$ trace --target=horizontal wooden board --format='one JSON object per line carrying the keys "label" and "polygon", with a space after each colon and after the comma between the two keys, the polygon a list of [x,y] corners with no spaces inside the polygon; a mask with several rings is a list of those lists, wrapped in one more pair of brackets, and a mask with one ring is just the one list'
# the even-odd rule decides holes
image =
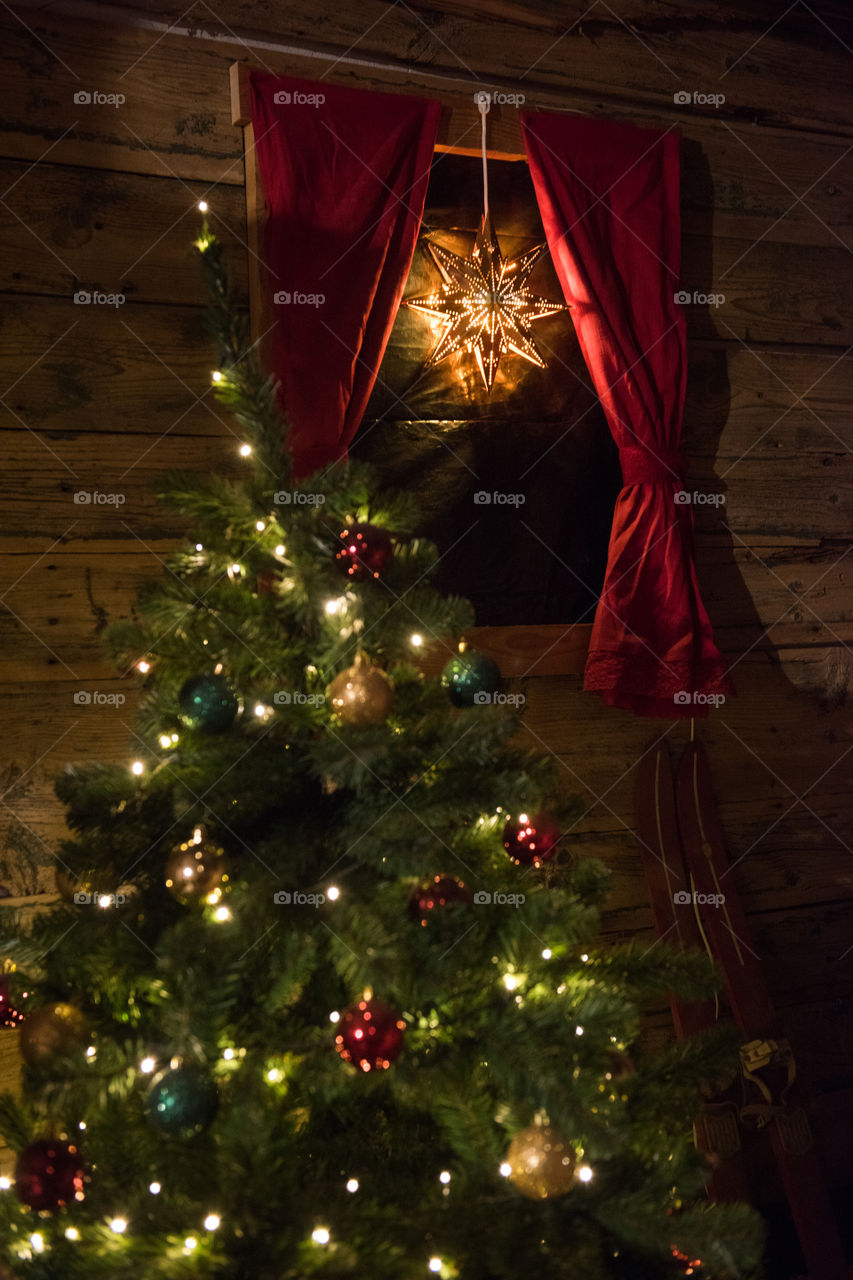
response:
{"label": "horizontal wooden board", "polygon": [[[4,155],[34,162],[50,148],[52,161],[212,182],[242,183],[239,133],[230,123],[228,67],[235,56],[279,73],[325,78],[353,86],[453,98],[453,109],[443,122],[442,143],[477,146],[478,122],[471,103],[473,89],[484,85],[526,92],[526,108],[567,109],[665,128],[676,127],[707,150],[720,143],[718,217],[718,235],[752,235],[750,220],[757,213],[768,227],[782,218],[780,237],[807,243],[817,234],[809,203],[825,224],[836,220],[832,198],[843,188],[830,170],[839,152],[804,153],[803,165],[783,152],[791,137],[780,125],[844,132],[848,124],[833,84],[843,83],[843,51],[839,45],[837,77],[825,72],[836,51],[809,54],[772,32],[759,42],[760,58],[743,57],[753,39],[730,32],[693,38],[674,28],[666,37],[663,64],[623,25],[615,24],[600,46],[586,37],[587,24],[571,24],[566,39],[552,39],[549,58],[536,62],[548,48],[534,31],[525,36],[537,53],[528,63],[518,52],[519,28],[489,23],[487,41],[478,22],[461,24],[476,46],[477,63],[456,48],[456,22],[450,43],[437,34],[447,18],[426,24],[410,10],[391,10],[376,1],[376,19],[351,18],[327,0],[324,13],[288,14],[287,43],[318,43],[322,29],[369,63],[371,53],[409,54],[398,72],[345,65],[334,56],[316,59],[214,43],[200,37],[188,40],[116,26],[94,54],[86,26],[42,13],[29,19],[38,34],[30,34],[6,15]],[[490,112],[490,143],[496,149],[519,151],[516,109],[501,107]],[[122,108],[89,105],[81,118],[74,110],[73,95],[93,72],[100,83],[89,88],[105,93],[125,92]],[[779,91],[793,63],[804,77],[803,59],[820,61],[807,102],[799,93]],[[727,92],[723,107],[676,106],[672,93],[680,87],[690,92]],[[698,160],[685,190],[687,205],[704,204],[708,181]],[[196,108],[188,108],[179,86],[193,85]],[[210,25],[210,12],[203,11],[196,30]],[[266,5],[258,20],[268,27],[272,16]],[[554,58],[553,84],[542,73]],[[740,182],[739,173],[756,176],[756,184]],[[677,47],[677,67],[665,62]],[[243,6],[235,23],[251,17]],[[594,83],[587,78],[592,66],[599,68]],[[816,134],[815,145],[834,144]],[[758,101],[767,92],[774,102]],[[724,51],[730,41],[738,53]]]}
{"label": "horizontal wooden board", "polygon": [[[25,628],[45,638],[75,672],[95,678],[109,672],[100,655],[98,631],[107,622],[127,614],[142,583],[163,573],[162,561],[177,542],[163,539],[144,547],[112,514],[99,517],[97,530],[76,524],[65,539],[52,545],[46,540],[8,538],[1,544],[0,591],[4,606],[20,618],[0,610],[0,681],[13,671],[18,681],[64,680],[65,670]],[[698,566],[704,601],[714,623],[716,640],[733,659],[751,646],[764,650],[797,646],[838,647],[840,658],[853,640],[853,605],[850,588],[850,543],[808,548],[732,549],[715,544],[699,550]],[[589,641],[589,626],[555,627],[474,628],[470,634],[472,645],[496,658],[506,678],[582,672]],[[444,663],[439,650],[424,655],[424,670],[433,675]]]}
{"label": "horizontal wooden board", "polygon": [[[34,166],[0,161],[0,188],[7,193],[0,208],[0,231],[12,269],[3,286],[14,294],[59,296],[68,299],[78,291],[125,295],[128,302],[161,302],[206,305],[207,298],[199,256],[193,245],[202,221],[193,191],[181,180],[105,171],[46,162]],[[241,187],[221,185],[209,197],[208,221],[225,247],[238,302],[246,303],[247,291],[246,208]]]}
{"label": "horizontal wooden board", "polygon": [[[235,463],[241,436],[224,415],[211,411],[209,435],[199,437],[177,434],[181,413],[196,403],[189,388],[169,373],[177,408],[159,436],[135,432],[117,414],[113,431],[55,436],[46,431],[23,431],[13,419],[13,429],[3,433],[7,462],[0,480],[0,492],[7,523],[55,539],[77,520],[80,530],[113,537],[123,518],[142,536],[151,537],[181,529],[174,517],[154,510],[151,500],[163,471],[177,469],[227,468]],[[814,538],[842,540],[850,535],[849,512],[853,506],[853,454],[831,456],[830,463],[803,473],[802,460],[796,455],[779,456],[772,468],[750,455],[736,464],[722,486],[715,480],[692,491],[722,490],[725,506],[695,505],[694,510],[698,529],[720,532],[731,529],[734,541],[767,532],[790,535],[792,541]],[[100,498],[86,507],[74,503],[76,491],[122,494],[121,512]],[[73,367],[67,379],[55,374],[67,397],[80,392],[70,381]],[[135,407],[137,417],[144,416],[144,400]],[[91,411],[98,412],[98,400],[93,401]]]}
{"label": "horizontal wooden board", "polygon": [[[187,199],[206,197],[214,183],[243,186],[242,137],[231,124],[226,55],[212,46],[178,45],[149,34],[83,23],[43,21],[31,16],[25,25],[7,11],[3,19],[4,37],[0,45],[0,72],[4,85],[2,154],[8,158],[75,165],[182,179],[188,183]],[[125,96],[125,103],[74,102],[77,93]]]}
{"label": "horizontal wooden board", "polygon": [[63,536],[71,526],[91,537],[114,539],[120,534],[148,541],[184,531],[183,519],[156,503],[156,492],[165,472],[214,469],[224,473],[239,465],[239,436],[224,429],[221,436],[189,437],[166,433],[158,439],[121,433],[66,436],[55,442],[33,433],[18,430],[4,434],[2,446],[7,462],[0,490],[6,528],[24,525],[28,520],[33,533],[32,510],[42,510],[38,523],[51,540]]}
{"label": "horizontal wooden board", "polygon": [[[434,82],[439,77],[498,88],[504,81],[524,81],[530,106],[539,95],[572,86],[573,96],[596,99],[680,118],[698,114],[765,123],[843,130],[849,123],[835,86],[843,81],[846,68],[844,45],[820,32],[819,49],[798,42],[771,20],[712,24],[712,40],[704,23],[696,30],[672,20],[641,35],[604,10],[596,17],[579,12],[573,20],[555,16],[551,31],[532,30],[515,22],[481,21],[478,17],[430,13],[428,21],[409,7],[388,7],[379,0],[365,0],[352,12],[329,0],[294,0],[280,16],[262,1],[220,6],[215,19],[203,4],[184,10],[179,0],[158,7],[157,19],[199,32],[192,44],[210,49],[200,32],[239,33],[243,47],[234,38],[233,48],[278,71],[300,64],[296,56],[272,52],[264,38],[277,32],[285,45],[325,51],[321,57],[304,60],[317,80],[341,69],[341,55],[372,62],[377,56],[412,74],[419,65]],[[672,98],[677,90],[726,94],[722,105],[693,105],[678,112]],[[122,5],[122,21],[132,7],[148,13],[148,0],[137,0],[135,5]],[[150,46],[162,30],[141,34]],[[808,96],[794,90],[805,82],[811,87]],[[264,32],[252,52],[252,33]]]}
{"label": "horizontal wooden board", "polygon": [[[223,429],[221,419],[195,403],[195,397],[207,393],[214,352],[199,308],[128,303],[123,306],[75,306],[69,298],[6,298],[0,318],[0,381],[12,390],[6,403],[23,421],[12,418],[8,423],[56,432],[127,430],[158,435],[167,430],[185,434],[219,434]],[[689,347],[689,382],[685,413],[685,448],[691,458],[690,476],[725,475],[733,460],[743,457],[763,463],[789,453],[796,460],[804,453],[830,458],[853,446],[853,428],[847,406],[852,391],[850,362],[817,350],[787,353],[747,347],[742,344],[693,341]],[[559,368],[548,373],[559,379]]]}
{"label": "horizontal wooden board", "polygon": [[[735,459],[746,455],[771,461],[788,449],[801,454],[829,455],[853,449],[853,428],[848,407],[853,393],[853,366],[840,352],[796,351],[730,342],[708,343],[692,342],[688,347],[688,382],[684,413],[684,447],[691,460],[691,473],[709,474],[708,458]],[[812,467],[818,459],[811,458],[807,464]]]}
{"label": "horizontal wooden board", "polygon": [[7,424],[46,432],[95,433],[102,431],[149,437],[148,444],[165,432],[200,435],[226,435],[229,415],[218,409],[212,400],[210,374],[215,365],[215,347],[206,330],[203,308],[178,307],[75,305],[70,296],[63,299],[6,298],[0,320],[0,377],[8,389],[6,404],[15,417],[7,419]]}

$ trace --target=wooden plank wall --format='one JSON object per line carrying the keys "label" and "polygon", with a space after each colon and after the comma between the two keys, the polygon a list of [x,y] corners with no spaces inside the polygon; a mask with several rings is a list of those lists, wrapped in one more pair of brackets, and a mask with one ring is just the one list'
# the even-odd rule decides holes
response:
{"label": "wooden plank wall", "polygon": [[[821,1096],[814,1115],[832,1179],[853,1183],[853,1155],[843,1133],[853,1115],[853,1025],[851,713],[847,695],[853,634],[849,346],[850,137],[842,89],[849,76],[850,25],[841,5],[796,6],[782,15],[755,0],[690,5],[634,0],[619,10],[546,0],[434,0],[389,6],[378,0],[295,0],[273,8],[258,0],[184,12],[182,0],[161,0],[156,16],[197,28],[192,39],[126,25],[154,7],[140,0],[122,7],[122,26],[62,15],[57,4],[3,13],[1,236],[7,253],[0,321],[0,384],[4,398],[2,696],[5,725],[2,879],[18,894],[48,889],[51,851],[63,828],[49,779],[68,759],[131,759],[132,680],[118,680],[98,652],[103,624],[127,612],[139,584],[157,572],[179,529],[151,500],[157,478],[166,468],[233,465],[236,443],[232,428],[210,402],[202,291],[192,248],[196,200],[207,197],[242,291],[246,286],[245,194],[239,131],[231,126],[228,65],[240,56],[275,70],[425,94],[501,85],[525,92],[527,103],[680,129],[683,135],[684,290],[725,295],[721,305],[687,307],[690,362],[685,438],[695,487],[725,492],[724,508],[697,508],[698,573],[717,636],[733,665],[740,696],[703,725],[739,889],[805,1075]],[[646,747],[663,733],[677,751],[687,730],[605,709],[571,676],[527,680],[529,740],[558,756],[566,782],[588,806],[576,833],[578,848],[604,857],[617,874],[606,926],[611,935],[654,941],[633,832],[636,765]],[[332,51],[321,60],[206,39],[227,23]],[[124,707],[75,705],[78,691],[125,694]],[[74,305],[76,290],[123,294],[124,305]],[[74,503],[77,489],[124,496],[122,505]],[[676,92],[726,95],[719,106],[674,103]],[[124,94],[122,104],[75,102],[75,93]],[[409,68],[404,77],[366,65],[379,57]],[[334,61],[346,49],[365,66]]]}

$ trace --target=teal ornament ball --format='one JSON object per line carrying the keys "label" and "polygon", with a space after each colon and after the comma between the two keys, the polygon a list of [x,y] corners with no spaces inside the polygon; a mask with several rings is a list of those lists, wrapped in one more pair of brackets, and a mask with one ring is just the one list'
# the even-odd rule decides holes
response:
{"label": "teal ornament ball", "polygon": [[178,1067],[166,1070],[153,1080],[145,1101],[145,1114],[150,1124],[161,1133],[184,1139],[193,1137],[207,1128],[216,1116],[219,1103],[218,1089],[212,1079],[194,1067]]}
{"label": "teal ornament ball", "polygon": [[178,696],[181,722],[187,727],[210,733],[224,732],[233,724],[239,709],[239,700],[223,675],[203,675],[189,678],[183,685]]}
{"label": "teal ornament ball", "polygon": [[501,689],[501,675],[499,667],[493,660],[468,649],[449,660],[442,673],[441,683],[447,689],[451,702],[458,707],[467,707],[490,704],[493,700],[493,695]]}

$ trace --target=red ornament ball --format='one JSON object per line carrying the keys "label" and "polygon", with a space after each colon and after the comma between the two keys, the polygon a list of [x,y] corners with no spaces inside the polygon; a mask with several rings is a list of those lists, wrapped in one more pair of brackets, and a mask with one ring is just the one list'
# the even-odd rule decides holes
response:
{"label": "red ornament ball", "polygon": [[335,557],[338,567],[350,580],[361,581],[378,578],[391,562],[393,551],[391,540],[387,532],[381,527],[366,523],[356,523],[342,530],[339,536],[340,545]]}
{"label": "red ornament ball", "polygon": [[518,865],[539,867],[553,856],[561,833],[559,825],[554,817],[549,814],[541,812],[534,815],[523,813],[516,818],[510,818],[505,825],[503,836],[503,844],[513,861]]}
{"label": "red ornament ball", "polygon": [[15,1191],[21,1201],[35,1211],[54,1210],[70,1202],[82,1200],[85,1169],[76,1146],[57,1137],[35,1141],[19,1155],[15,1171]]}
{"label": "red ornament ball", "polygon": [[416,889],[409,900],[409,915],[422,926],[427,926],[431,919],[435,920],[436,912],[450,904],[457,903],[471,904],[472,896],[462,881],[448,876],[435,875],[432,880]]}
{"label": "red ornament ball", "polygon": [[361,1001],[348,1007],[340,1017],[339,1030],[335,1040],[336,1048],[341,1057],[363,1071],[387,1069],[401,1052],[406,1025],[398,1013],[382,1001],[371,999]]}

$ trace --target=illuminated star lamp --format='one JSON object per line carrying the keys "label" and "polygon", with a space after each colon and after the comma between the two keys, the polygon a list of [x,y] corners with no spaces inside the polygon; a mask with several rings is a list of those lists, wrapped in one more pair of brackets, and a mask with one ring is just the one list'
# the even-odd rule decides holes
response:
{"label": "illuminated star lamp", "polygon": [[547,245],[541,244],[509,262],[504,261],[489,217],[486,157],[486,114],[489,104],[481,102],[484,187],[484,213],[471,255],[467,259],[427,240],[427,247],[441,274],[444,283],[432,294],[403,300],[404,305],[442,320],[445,327],[437,345],[427,361],[427,367],[432,367],[454,353],[465,350],[474,353],[487,393],[491,391],[502,354],[515,354],[540,367],[545,367],[531,328],[531,321],[569,309],[564,305],[534,294],[528,289],[527,279]]}

